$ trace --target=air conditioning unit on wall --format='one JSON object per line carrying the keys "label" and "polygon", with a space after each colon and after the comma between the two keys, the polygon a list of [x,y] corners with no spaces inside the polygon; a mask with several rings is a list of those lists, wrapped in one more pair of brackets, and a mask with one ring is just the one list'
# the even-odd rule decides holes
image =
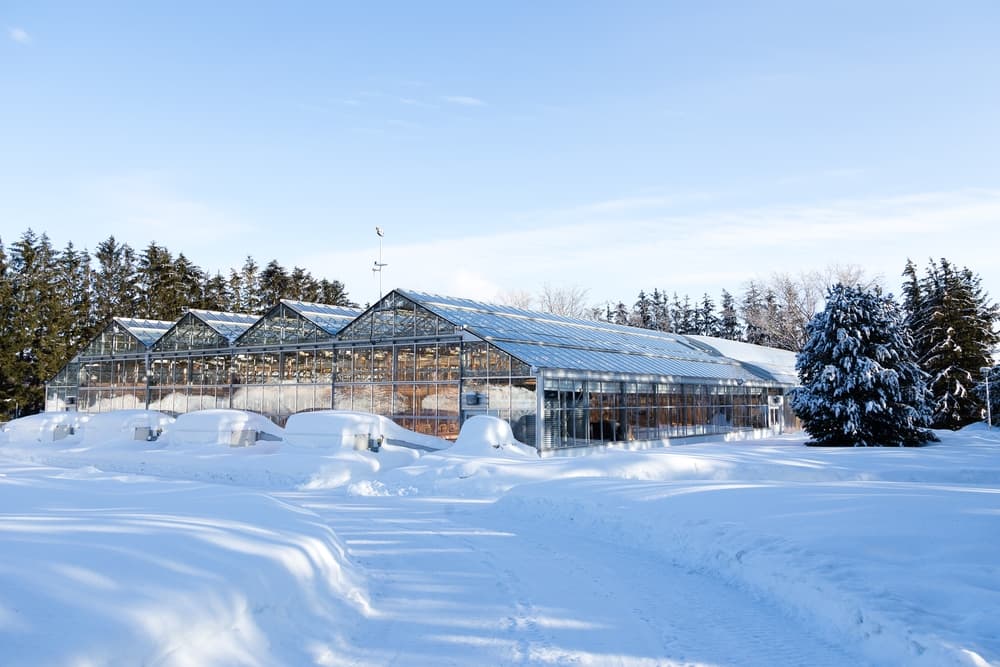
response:
{"label": "air conditioning unit on wall", "polygon": [[773,395],[768,397],[768,405],[772,407],[782,407],[784,402],[784,397],[781,395]]}

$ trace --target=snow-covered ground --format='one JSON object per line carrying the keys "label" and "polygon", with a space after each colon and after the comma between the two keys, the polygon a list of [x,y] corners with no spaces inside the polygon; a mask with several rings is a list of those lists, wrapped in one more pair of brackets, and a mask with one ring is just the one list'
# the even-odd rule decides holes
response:
{"label": "snow-covered ground", "polygon": [[487,418],[470,419],[454,446],[406,432],[385,419],[353,413],[303,415],[282,430],[224,410],[178,419],[136,412],[92,417],[43,414],[8,424],[0,435],[0,659],[3,665],[563,665],[901,665],[1000,665],[1000,432],[976,425],[958,433],[940,432],[941,443],[918,449],[828,449],[803,447],[802,438],[786,437],[750,443],[704,443],[641,451],[616,450],[542,459],[516,442],[501,422]]}

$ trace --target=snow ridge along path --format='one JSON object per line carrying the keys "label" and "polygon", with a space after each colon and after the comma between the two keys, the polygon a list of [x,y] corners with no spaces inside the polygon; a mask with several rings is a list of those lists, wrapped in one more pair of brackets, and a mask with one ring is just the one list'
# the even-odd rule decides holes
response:
{"label": "snow ridge along path", "polygon": [[624,543],[615,544],[562,531],[544,516],[511,515],[491,510],[482,502],[448,498],[359,498],[301,499],[308,508],[322,515],[343,539],[353,561],[368,573],[373,614],[352,638],[358,664],[387,665],[817,665],[866,665],[864,658],[830,642],[782,609],[720,579]]}

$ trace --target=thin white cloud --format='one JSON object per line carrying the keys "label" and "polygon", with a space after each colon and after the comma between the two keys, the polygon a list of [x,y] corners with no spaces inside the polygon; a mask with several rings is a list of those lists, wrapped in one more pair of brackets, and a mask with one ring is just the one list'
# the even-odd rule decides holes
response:
{"label": "thin white cloud", "polygon": [[[920,265],[930,258],[945,257],[982,275],[984,288],[994,296],[1000,295],[1000,268],[993,256],[1000,241],[1000,190],[960,191],[834,202],[812,206],[781,206],[674,214],[668,197],[657,207],[656,198],[623,201],[624,205],[583,205],[578,219],[569,222],[563,210],[536,217],[529,229],[511,229],[483,235],[433,239],[418,243],[395,243],[388,226],[383,259],[389,264],[382,276],[384,290],[400,287],[488,300],[511,290],[538,291],[545,282],[584,287],[594,303],[634,299],[639,290],[656,288],[694,297],[706,292],[717,300],[723,288],[737,294],[748,280],[782,272],[794,274],[839,265],[859,264],[870,277],[884,276],[887,289],[898,292],[900,274],[908,257]],[[299,258],[299,262],[321,275],[323,267],[335,266],[354,300],[373,301],[378,289],[369,270],[377,245]],[[484,227],[503,230],[502,220]]]}
{"label": "thin white cloud", "polygon": [[28,32],[19,27],[12,27],[8,29],[8,36],[15,42],[26,45],[31,43],[32,39]]}
{"label": "thin white cloud", "polygon": [[418,108],[427,109],[435,109],[439,108],[435,105],[411,98],[400,98],[399,100],[401,104]]}
{"label": "thin white cloud", "polygon": [[486,103],[482,100],[474,97],[466,96],[444,96],[443,99],[447,102],[458,105],[465,106],[486,106]]}

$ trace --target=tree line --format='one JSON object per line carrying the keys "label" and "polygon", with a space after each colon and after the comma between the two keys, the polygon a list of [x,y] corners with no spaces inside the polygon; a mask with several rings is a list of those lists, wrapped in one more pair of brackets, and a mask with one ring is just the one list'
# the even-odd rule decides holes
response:
{"label": "tree line", "polygon": [[800,350],[805,342],[805,327],[823,302],[827,288],[836,283],[873,287],[877,281],[866,278],[862,269],[855,266],[832,266],[823,271],[814,271],[795,276],[785,273],[777,273],[766,279],[755,278],[747,282],[738,298],[726,289],[722,291],[718,304],[706,293],[697,299],[655,288],[650,292],[642,289],[630,307],[623,301],[592,310],[593,318],[620,324],[686,335],[704,335],[795,351]]}
{"label": "tree line", "polygon": [[262,267],[249,255],[241,267],[211,274],[197,266],[182,253],[175,254],[153,241],[139,252],[111,236],[98,244],[94,253],[77,249],[72,242],[58,251],[44,233],[40,235],[29,229],[7,248],[0,238],[0,415],[4,418],[41,411],[44,405],[44,384],[115,316],[174,321],[188,308],[260,314],[283,298],[355,307],[341,281],[316,278],[300,266],[288,270],[275,259]]}

